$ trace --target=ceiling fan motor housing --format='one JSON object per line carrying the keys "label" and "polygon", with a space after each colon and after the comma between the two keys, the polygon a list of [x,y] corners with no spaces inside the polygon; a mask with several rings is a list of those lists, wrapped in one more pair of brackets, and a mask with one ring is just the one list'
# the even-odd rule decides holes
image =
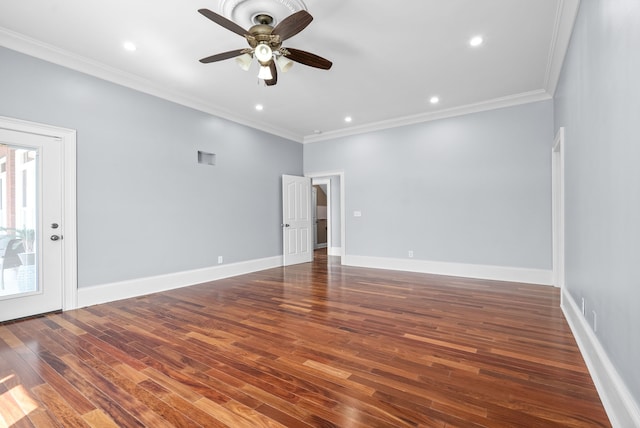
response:
{"label": "ceiling fan motor housing", "polygon": [[[219,10],[222,15],[242,26],[248,28],[257,24],[263,23],[274,27],[285,18],[290,15],[301,10],[307,10],[307,7],[302,0],[219,0]],[[260,21],[264,18],[260,15],[271,17],[271,23]]]}

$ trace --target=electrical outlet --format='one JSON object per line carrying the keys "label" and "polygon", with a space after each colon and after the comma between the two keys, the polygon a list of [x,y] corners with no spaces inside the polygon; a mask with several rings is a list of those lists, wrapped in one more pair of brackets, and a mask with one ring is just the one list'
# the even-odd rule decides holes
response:
{"label": "electrical outlet", "polygon": [[582,315],[585,316],[586,314],[585,300],[583,296],[581,302],[581,307]]}
{"label": "electrical outlet", "polygon": [[218,256],[218,264],[222,264],[223,262],[223,256]]}
{"label": "electrical outlet", "polygon": [[408,252],[408,256],[409,258],[413,258],[414,257],[414,253],[413,250],[409,250]]}
{"label": "electrical outlet", "polygon": [[597,315],[595,309],[593,312],[592,310],[593,318],[593,331],[596,332],[597,332]]}

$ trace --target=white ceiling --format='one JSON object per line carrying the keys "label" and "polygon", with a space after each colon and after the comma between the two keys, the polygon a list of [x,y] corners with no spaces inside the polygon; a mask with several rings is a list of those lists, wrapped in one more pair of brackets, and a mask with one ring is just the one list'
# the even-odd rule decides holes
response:
{"label": "white ceiling", "polygon": [[[0,3],[0,45],[1,45],[297,141],[308,142],[471,112],[550,98],[554,91],[580,0],[410,0],[400,1],[364,0],[303,0],[314,21],[299,34],[286,41],[283,46],[309,51],[333,61],[333,68],[327,71],[296,64],[288,73],[280,75],[276,86],[267,87],[258,82],[256,64],[246,73],[231,60],[202,65],[198,60],[212,54],[247,47],[246,40],[200,15],[196,9],[207,8],[221,14],[219,0],[5,0]],[[485,43],[476,49],[468,45],[470,37],[481,34]],[[123,50],[123,42],[132,40],[137,46],[135,53]],[[428,102],[433,94],[442,100],[435,106]],[[264,111],[256,111],[255,104],[263,104]],[[345,115],[354,117],[351,123],[344,122]],[[287,0],[267,0],[284,4]],[[254,0],[235,0],[240,3]]]}

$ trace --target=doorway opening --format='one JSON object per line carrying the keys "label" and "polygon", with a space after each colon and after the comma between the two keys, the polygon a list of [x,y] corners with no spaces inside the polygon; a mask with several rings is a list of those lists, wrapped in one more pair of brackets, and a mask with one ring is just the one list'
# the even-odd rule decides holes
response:
{"label": "doorway opening", "polygon": [[[312,179],[312,185],[315,190],[316,198],[312,206],[314,214],[314,223],[317,234],[314,240],[314,258],[340,263],[345,250],[345,209],[344,172],[326,172],[305,174]],[[323,206],[322,193],[326,194],[326,204]],[[325,229],[326,231],[326,245],[323,241]]]}
{"label": "doorway opening", "polygon": [[330,235],[328,218],[327,214],[330,208],[330,196],[331,198],[330,181],[327,179],[318,179],[313,182],[312,195],[312,204],[314,231],[314,250],[330,247],[329,242]]}

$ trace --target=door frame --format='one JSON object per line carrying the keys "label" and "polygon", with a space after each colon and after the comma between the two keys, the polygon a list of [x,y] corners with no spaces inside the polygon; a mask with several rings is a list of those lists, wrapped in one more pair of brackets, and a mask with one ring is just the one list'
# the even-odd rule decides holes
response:
{"label": "door frame", "polygon": [[313,238],[313,250],[315,251],[317,248],[317,195],[317,191],[312,181],[311,188],[311,204],[312,216]]}
{"label": "door frame", "polygon": [[[345,190],[345,175],[344,171],[327,171],[323,172],[313,172],[305,173],[305,177],[311,178],[313,183],[314,179],[329,179],[334,176],[339,176],[340,180],[340,239],[341,244],[340,251],[337,255],[341,257],[344,257],[346,253],[346,223]],[[328,235],[328,249],[327,251],[328,255],[336,255],[331,253],[332,248],[329,243],[330,241]],[[333,217],[332,210],[328,214],[329,218]],[[332,220],[328,219],[328,225]],[[328,206],[328,212],[329,210],[329,204]]]}
{"label": "door frame", "polygon": [[565,285],[565,158],[564,127],[560,127],[555,137],[552,152],[552,211],[553,257],[553,284],[557,287],[563,288]]}
{"label": "door frame", "polygon": [[0,116],[0,128],[21,132],[57,138],[61,142],[62,148],[62,178],[62,220],[64,237],[61,241],[63,262],[62,271],[62,310],[68,310],[77,308],[78,301],[77,274],[77,213],[76,184],[76,131],[59,127]]}
{"label": "door frame", "polygon": [[[327,241],[326,239],[327,252],[332,247],[331,232],[332,234],[331,217],[331,211],[332,207],[331,202],[331,183],[329,178],[311,178],[312,187],[316,185],[326,185],[327,187],[326,195],[327,201]],[[316,206],[313,207],[313,209],[317,209],[317,199],[316,201]],[[315,221],[317,222],[317,216]],[[317,228],[317,223],[316,224],[316,230]]]}

